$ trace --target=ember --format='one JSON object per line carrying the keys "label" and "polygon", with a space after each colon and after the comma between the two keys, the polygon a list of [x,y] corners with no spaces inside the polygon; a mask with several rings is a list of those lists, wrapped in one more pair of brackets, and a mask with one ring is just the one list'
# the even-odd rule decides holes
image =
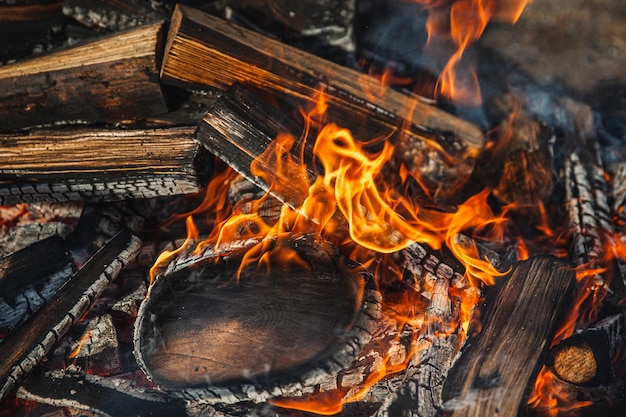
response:
{"label": "ember", "polygon": [[[18,31],[0,46],[1,121],[0,227],[0,414],[34,416],[42,414],[280,416],[319,415],[417,417],[486,415],[579,416],[621,409],[626,402],[625,216],[624,103],[602,97],[603,87],[590,80],[578,89],[558,70],[547,82],[541,70],[518,60],[511,50],[531,51],[545,46],[530,34],[576,34],[553,23],[504,46],[496,40],[545,21],[544,14],[565,19],[547,0],[361,1],[343,0],[332,6],[340,18],[329,17],[328,3],[306,0],[296,9],[279,0],[268,9],[264,2],[214,2],[198,10],[185,5],[135,0],[121,8],[112,2],[42,1],[0,5],[0,20]],[[599,18],[607,26],[623,26],[617,9]],[[621,79],[606,65],[593,68],[608,80]],[[35,51],[33,39],[56,51]]]}

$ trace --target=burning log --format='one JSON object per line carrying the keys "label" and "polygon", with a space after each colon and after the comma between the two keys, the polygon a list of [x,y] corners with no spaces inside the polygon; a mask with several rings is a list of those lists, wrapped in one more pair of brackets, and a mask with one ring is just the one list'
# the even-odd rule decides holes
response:
{"label": "burning log", "polygon": [[57,122],[80,121],[100,123],[116,123],[131,119],[136,120],[167,111],[164,99],[158,79],[158,64],[161,47],[162,23],[156,23],[103,38],[47,55],[0,68],[0,124],[4,131]]}
{"label": "burning log", "polygon": [[555,372],[562,380],[574,384],[592,384],[596,385],[611,382],[615,374],[613,369],[612,362],[623,348],[626,334],[626,315],[623,313],[606,317],[587,329],[580,330],[553,348],[550,353],[551,362]]}
{"label": "burning log", "polygon": [[176,396],[208,403],[260,402],[275,396],[288,395],[332,377],[349,364],[371,337],[380,311],[376,291],[369,288],[371,278],[365,272],[344,263],[329,244],[301,237],[274,243],[274,256],[289,255],[293,261],[270,261],[267,269],[255,270],[254,266],[240,265],[250,243],[241,248],[231,245],[220,249],[219,255],[208,248],[203,254],[177,258],[165,273],[158,276],[140,310],[135,332],[135,354],[142,368],[153,381]]}
{"label": "burning log", "polygon": [[[472,160],[482,148],[484,139],[482,132],[475,126],[459,119],[416,98],[412,98],[382,86],[379,80],[327,61],[184,6],[177,6],[174,12],[166,46],[161,76],[164,83],[185,87],[196,87],[210,86],[224,89],[236,82],[241,82],[267,92],[304,108],[314,104],[319,91],[323,90],[328,108],[328,121],[337,121],[356,132],[365,131],[364,140],[391,136],[399,132],[398,145],[408,142],[401,152],[410,169],[422,173],[426,161],[436,164],[438,168],[425,174],[432,182],[450,181],[457,184],[460,175],[465,181],[472,169],[460,169],[461,164],[450,166],[450,159],[457,163],[464,158]],[[359,126],[367,123],[368,130]]]}
{"label": "burning log", "polygon": [[8,145],[0,149],[0,158],[7,161],[0,169],[0,205],[10,205],[22,202],[79,200],[94,201],[111,201],[129,198],[147,198],[159,196],[195,193],[206,183],[212,157],[193,140],[194,128],[180,128],[145,130],[109,130],[105,129],[53,130],[34,131],[27,135],[1,135],[0,141]]}
{"label": "burning log", "polygon": [[[297,127],[283,117],[279,113],[253,93],[239,84],[234,84],[216,101],[206,115],[198,128],[196,135],[198,141],[235,170],[264,191],[269,191],[275,198],[293,208],[299,207],[308,193],[307,189],[301,189],[296,186],[304,181],[307,185],[310,179],[314,178],[314,174],[309,172],[309,178],[300,179],[286,178],[265,162],[258,159],[268,148],[274,139],[281,133],[293,134],[296,138]],[[280,195],[270,188],[263,179],[249,171],[255,159],[262,170],[273,175],[278,184],[292,185],[280,188]]]}
{"label": "burning log", "polygon": [[86,311],[93,301],[137,253],[141,245],[141,241],[126,230],[118,234],[91,258],[57,293],[20,327],[20,331],[13,333],[4,339],[0,347],[0,398],[8,394],[25,375],[39,362],[52,346]]}
{"label": "burning log", "polygon": [[15,329],[21,323],[36,312],[46,301],[50,300],[59,288],[68,280],[75,270],[74,264],[65,247],[64,240],[58,236],[52,236],[5,257],[0,258],[0,340]]}
{"label": "burning log", "polygon": [[[443,396],[445,416],[482,416],[487,415],[516,416],[520,408],[525,406],[524,396],[535,379],[565,310],[570,302],[575,283],[575,274],[570,266],[550,257],[538,257],[518,263],[494,298],[489,298],[486,311],[481,312],[482,327],[480,332],[468,339],[446,380]],[[506,389],[506,396],[501,392]]]}

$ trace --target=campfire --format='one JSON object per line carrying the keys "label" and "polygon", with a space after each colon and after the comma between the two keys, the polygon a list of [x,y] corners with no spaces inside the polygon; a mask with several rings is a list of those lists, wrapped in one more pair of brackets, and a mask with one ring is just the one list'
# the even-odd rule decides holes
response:
{"label": "campfire", "polygon": [[[559,28],[560,18],[576,21],[592,46],[622,36],[619,6],[597,18],[604,27],[588,35],[589,4],[572,6],[571,17],[548,1],[368,1],[313,2],[214,2],[199,9],[183,4],[135,1],[128,3],[43,0],[0,6],[0,20],[11,27],[10,42],[0,48],[0,256],[0,416],[102,415],[269,416],[583,416],[619,412],[625,408],[626,164],[623,157],[624,117],[619,43],[589,64],[594,72],[584,79],[552,66],[552,59],[580,63],[578,54],[595,54],[594,47],[573,45],[560,56],[549,51],[573,31]],[[536,33],[555,37],[541,54]]]}

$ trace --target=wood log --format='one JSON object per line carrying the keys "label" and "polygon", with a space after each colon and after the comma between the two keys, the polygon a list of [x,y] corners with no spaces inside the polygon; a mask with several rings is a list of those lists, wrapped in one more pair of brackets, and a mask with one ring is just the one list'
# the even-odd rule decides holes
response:
{"label": "wood log", "polygon": [[21,326],[21,331],[13,333],[0,344],[0,399],[11,392],[22,378],[30,372],[49,350],[63,335],[87,310],[93,301],[137,253],[141,245],[141,241],[127,230],[116,235],[77,272],[70,279],[54,296]]}
{"label": "wood log", "polygon": [[70,407],[100,415],[115,417],[121,417],[132,415],[140,417],[147,416],[161,416],[165,417],[181,415],[186,415],[184,401],[170,397],[160,391],[147,389],[134,383],[131,379],[117,378],[105,378],[80,372],[76,367],[71,367],[67,370],[46,371],[40,367],[27,377],[17,392],[18,397],[58,407]]}
{"label": "wood log", "polygon": [[52,298],[56,292],[72,275],[75,271],[73,260],[68,253],[63,239],[58,236],[52,236],[5,257],[0,258],[0,340],[15,330],[19,325],[36,312],[44,303]]}
{"label": "wood log", "polygon": [[[178,5],[174,12],[166,46],[161,76],[164,83],[190,88],[208,86],[225,89],[237,81],[282,98],[304,108],[316,103],[317,92],[323,90],[328,108],[329,121],[337,120],[342,125],[352,129],[360,124],[377,125],[374,136],[365,132],[364,141],[389,137],[397,133],[399,146],[405,141],[410,152],[402,152],[410,166],[434,182],[444,180],[458,181],[460,174],[466,180],[472,170],[460,169],[461,161],[473,160],[482,148],[484,140],[482,132],[475,126],[427,104],[419,99],[410,97],[385,87],[377,79],[337,65],[187,7]],[[433,162],[439,169],[423,172],[424,164],[414,165],[415,160]],[[357,122],[346,126],[351,119]]]}
{"label": "wood log", "polygon": [[193,140],[194,128],[173,128],[154,130],[111,130],[105,129],[53,130],[34,131],[27,135],[0,135],[0,141],[8,145],[0,148],[0,158],[7,161],[0,169],[0,205],[10,205],[22,202],[79,200],[92,201],[112,201],[130,198],[147,198],[166,195],[187,194],[197,192],[206,183],[211,164],[211,156]]}
{"label": "wood log", "polygon": [[[381,82],[376,79],[314,56],[186,6],[178,5],[174,12],[167,40],[161,75],[164,82],[182,86],[212,86],[224,89],[237,81],[254,85],[277,93],[286,92],[306,100],[313,100],[320,87],[326,87],[325,93],[329,95],[330,100],[340,99],[367,109],[373,114],[391,119],[407,115],[413,129],[420,126],[427,130],[451,134],[463,143],[472,153],[482,149],[484,136],[478,128],[422,101],[405,96],[390,89],[381,90]],[[379,98],[371,96],[374,92],[382,92]]]}
{"label": "wood log", "polygon": [[[270,174],[277,183],[281,185],[278,192],[261,178],[250,171],[252,162],[261,156],[280,133],[290,134],[294,137],[299,137],[299,128],[292,123],[253,93],[239,84],[234,84],[217,100],[205,116],[196,133],[197,140],[236,171],[263,190],[272,194],[276,199],[294,209],[299,208],[308,194],[308,187],[315,174],[308,169],[307,178],[299,178],[300,173],[293,173],[293,177],[286,177],[265,161],[259,161],[258,165],[263,172]],[[308,154],[309,160],[313,156]]]}
{"label": "wood log", "polygon": [[106,37],[44,56],[0,67],[0,125],[3,131],[45,124],[80,120],[95,123],[117,123],[127,120],[137,120],[167,111],[158,78],[158,65],[161,48],[161,36],[162,24],[156,23]]}
{"label": "wood log", "polygon": [[604,318],[589,328],[580,330],[551,349],[549,362],[553,367],[556,374],[564,381],[574,384],[600,385],[612,382],[615,374],[612,363],[620,354],[620,349],[623,349],[626,333],[626,315],[621,313]]}
{"label": "wood log", "polygon": [[235,245],[225,249],[225,256],[197,257],[192,254],[183,261],[174,261],[165,273],[158,276],[140,310],[135,333],[135,355],[143,369],[154,382],[174,395],[210,403],[233,403],[245,400],[259,402],[274,396],[285,395],[334,376],[351,362],[371,336],[380,312],[379,297],[371,287],[371,277],[366,273],[345,265],[328,243],[315,243],[307,237],[294,237],[283,243],[276,243],[276,249],[292,253],[300,259],[297,263],[271,264],[270,269],[256,269],[256,265],[246,266],[237,281],[234,277],[243,256],[250,248],[244,245],[242,250]]}
{"label": "wood log", "polygon": [[570,266],[552,257],[536,257],[518,264],[507,278],[503,278],[503,285],[494,298],[487,298],[487,311],[481,311],[482,330],[468,339],[446,380],[443,393],[445,416],[478,416],[493,415],[514,417],[527,403],[525,396],[535,380],[564,312],[569,306],[576,281],[574,271]]}
{"label": "wood log", "polygon": [[571,232],[571,252],[572,260],[577,266],[581,266],[580,275],[585,270],[591,271],[585,279],[588,291],[595,290],[607,292],[610,275],[599,272],[607,268],[607,253],[614,245],[607,191],[607,186],[597,138],[594,131],[593,116],[589,107],[569,99],[564,99],[560,102],[564,119],[570,121],[571,130],[565,130],[563,139],[566,154],[564,172],[565,198]]}

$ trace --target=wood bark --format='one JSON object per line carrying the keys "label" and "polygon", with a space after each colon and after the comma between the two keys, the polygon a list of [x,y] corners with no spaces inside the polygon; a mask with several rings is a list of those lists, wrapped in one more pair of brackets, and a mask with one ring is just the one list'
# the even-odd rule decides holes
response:
{"label": "wood bark", "polygon": [[11,333],[23,322],[32,315],[47,301],[51,299],[59,288],[71,277],[75,270],[74,264],[65,247],[64,240],[58,236],[53,236],[38,242],[34,243],[26,248],[0,259],[0,339]]}
{"label": "wood bark", "polygon": [[0,150],[0,159],[6,161],[0,169],[0,205],[11,205],[23,202],[80,200],[91,201],[112,201],[130,198],[147,198],[168,195],[196,193],[206,183],[211,164],[211,156],[193,140],[194,127],[152,130],[66,129],[34,131],[27,135],[0,135],[0,141],[5,144]]}
{"label": "wood bark", "polygon": [[81,268],[53,297],[21,326],[20,332],[16,332],[5,338],[0,346],[0,398],[11,392],[22,378],[29,373],[50,349],[63,335],[86,311],[103,290],[136,255],[141,245],[141,241],[127,230],[116,235]]}
{"label": "wood bark", "polygon": [[156,23],[110,36],[33,59],[4,66],[0,70],[0,129],[5,131],[31,126],[77,120],[96,123],[116,123],[128,120],[136,120],[167,111],[158,78],[159,54],[162,48],[161,39],[162,23]]}
{"label": "wood bark", "polygon": [[[323,90],[328,110],[329,121],[339,121],[342,126],[364,132],[363,141],[385,138],[398,134],[398,146],[408,143],[399,154],[406,157],[408,166],[434,181],[467,179],[474,165],[461,169],[463,161],[473,160],[482,148],[484,140],[482,132],[475,126],[427,104],[419,99],[407,96],[381,85],[379,80],[335,64],[184,6],[177,6],[174,12],[167,42],[161,75],[163,82],[188,88],[207,86],[225,88],[238,81],[282,98],[305,109],[316,103],[319,91]],[[423,172],[424,164],[414,164],[415,160],[431,162],[441,169]],[[367,124],[369,132],[357,126]],[[356,121],[346,127],[350,120]],[[371,137],[371,131],[377,132]]]}
{"label": "wood bark", "polygon": [[575,284],[575,274],[570,266],[552,257],[536,257],[518,264],[507,278],[502,287],[493,298],[487,298],[487,310],[481,312],[482,327],[480,332],[467,341],[447,378],[444,389],[444,416],[477,416],[494,415],[515,417],[526,404],[525,395],[538,373],[564,312],[569,306]]}
{"label": "wood bark", "polygon": [[[187,399],[228,403],[247,401],[260,402],[274,396],[286,395],[332,377],[349,364],[370,339],[380,313],[379,298],[371,287],[371,276],[344,264],[328,243],[316,243],[304,237],[283,244],[312,269],[290,263],[283,265],[272,263],[270,270],[256,270],[256,264],[245,268],[237,281],[234,277],[242,256],[250,248],[244,246],[244,250],[225,249],[227,256],[218,258],[204,255],[194,260],[193,254],[183,263],[174,263],[175,267],[158,276],[141,308],[135,331],[135,354],[143,369],[159,386]],[[176,295],[184,293],[184,300]]]}

